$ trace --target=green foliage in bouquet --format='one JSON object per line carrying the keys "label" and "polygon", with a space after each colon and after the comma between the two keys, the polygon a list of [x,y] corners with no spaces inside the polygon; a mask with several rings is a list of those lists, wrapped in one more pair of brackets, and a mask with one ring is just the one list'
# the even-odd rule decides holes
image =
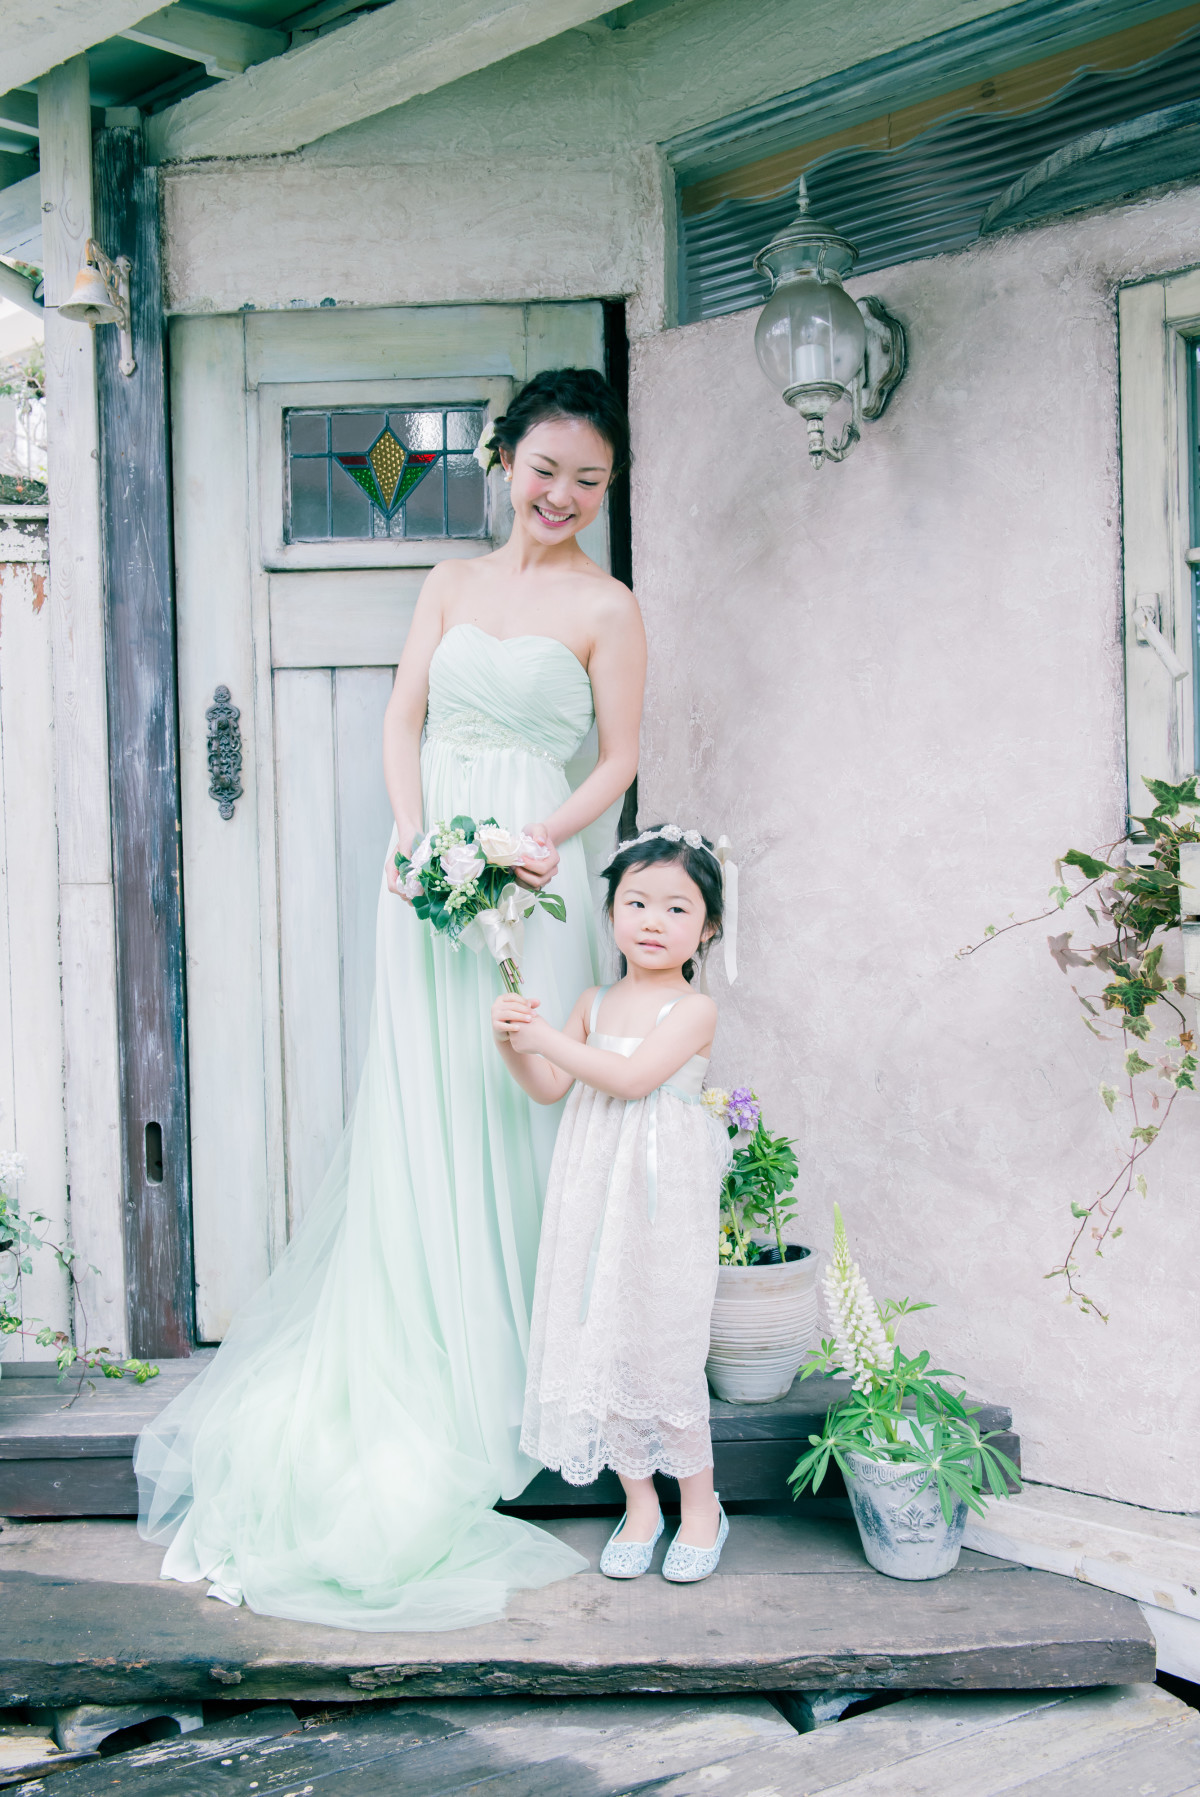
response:
{"label": "green foliage in bouquet", "polygon": [[520,991],[519,965],[525,919],[537,906],[562,923],[566,917],[565,901],[557,894],[520,887],[512,875],[517,863],[541,857],[541,846],[526,835],[507,832],[492,817],[478,822],[460,814],[447,822],[440,822],[415,845],[411,857],[397,851],[394,862],[402,880],[401,890],[411,901],[418,917],[449,938],[453,947],[465,938],[474,948],[486,947],[498,964],[508,990]]}
{"label": "green foliage in bouquet", "polygon": [[[0,1336],[24,1335],[33,1339],[40,1347],[54,1347],[61,1380],[70,1371],[80,1375],[77,1397],[89,1372],[100,1372],[108,1379],[120,1379],[128,1374],[141,1384],[158,1375],[158,1367],[147,1360],[122,1357],[105,1348],[88,1347],[86,1317],[82,1304],[73,1251],[53,1239],[41,1228],[50,1221],[40,1212],[23,1213],[12,1188],[24,1177],[24,1158],[16,1153],[4,1153],[0,1155]],[[48,1251],[68,1276],[76,1314],[83,1320],[83,1342],[77,1346],[64,1331],[36,1326],[37,1319],[25,1318],[20,1297],[20,1278],[33,1272],[33,1254]]]}
{"label": "green foliage in bouquet", "polygon": [[809,1486],[818,1491],[832,1458],[844,1474],[850,1472],[849,1454],[921,1468],[921,1490],[935,1483],[944,1517],[948,1523],[959,1500],[981,1515],[985,1487],[998,1497],[1020,1487],[1020,1476],[1012,1460],[992,1443],[997,1431],[981,1434],[972,1408],[942,1382],[953,1374],[931,1365],[928,1351],[907,1357],[894,1340],[899,1318],[932,1305],[905,1300],[876,1304],[850,1255],[840,1208],[835,1205],[835,1248],[822,1285],[835,1334],[809,1353],[801,1378],[820,1373],[853,1380],[850,1395],[829,1408],[822,1435],[809,1435],[810,1446],[789,1477],[796,1498]]}
{"label": "green foliage in bouquet", "polygon": [[793,1141],[785,1135],[772,1136],[763,1125],[760,1103],[752,1089],[742,1086],[728,1093],[715,1088],[704,1091],[703,1100],[710,1113],[725,1126],[731,1139],[743,1138],[735,1149],[722,1185],[719,1253],[722,1264],[740,1266],[756,1265],[770,1250],[770,1245],[755,1239],[753,1231],[773,1235],[780,1262],[787,1260],[783,1231],[796,1215],[795,1201],[787,1202],[799,1174]]}

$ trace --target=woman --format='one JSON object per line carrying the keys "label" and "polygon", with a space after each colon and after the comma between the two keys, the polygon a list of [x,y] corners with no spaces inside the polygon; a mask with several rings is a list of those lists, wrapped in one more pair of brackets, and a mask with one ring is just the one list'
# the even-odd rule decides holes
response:
{"label": "woman", "polygon": [[[514,524],[508,544],[488,557],[441,562],[422,588],[384,724],[384,765],[396,823],[378,915],[376,1007],[355,1113],[316,1202],[268,1283],[239,1316],[213,1364],[146,1430],[136,1449],[143,1535],[169,1543],[162,1576],[213,1581],[212,1593],[264,1613],[363,1629],[449,1628],[499,1616],[510,1590],[549,1583],[585,1565],[557,1539],[492,1507],[517,1495],[537,1469],[518,1446],[540,1211],[557,1122],[510,1082],[490,1040],[495,964],[436,937],[400,895],[393,856],[428,826],[461,813],[529,830],[546,851],[518,872],[531,887],[554,880],[568,907],[565,926],[538,911],[526,929],[526,979],[558,1026],[578,990],[597,979],[594,911],[579,834],[617,801],[634,776],[645,667],[645,638],[634,596],[584,555],[575,538],[599,513],[609,481],[628,459],[628,421],[606,382],[589,370],[554,370],[534,378],[493,428],[494,450],[511,485]],[[573,793],[563,770],[595,719],[600,758]]]}

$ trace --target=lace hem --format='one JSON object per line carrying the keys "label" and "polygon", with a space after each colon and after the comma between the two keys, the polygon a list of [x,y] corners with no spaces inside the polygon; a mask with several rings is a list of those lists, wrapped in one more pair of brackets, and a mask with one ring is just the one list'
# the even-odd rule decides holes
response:
{"label": "lace hem", "polygon": [[463,711],[426,728],[427,743],[448,747],[459,759],[469,761],[488,750],[516,750],[546,761],[559,768],[564,767],[562,760],[517,732],[502,725],[485,713],[474,711]]}
{"label": "lace hem", "polygon": [[680,1426],[659,1418],[633,1418],[611,1414],[601,1417],[567,1409],[564,1404],[544,1403],[528,1407],[521,1440],[522,1451],[560,1473],[570,1485],[591,1485],[606,1467],[629,1478],[646,1478],[658,1472],[677,1479],[687,1478],[714,1464],[708,1417]]}

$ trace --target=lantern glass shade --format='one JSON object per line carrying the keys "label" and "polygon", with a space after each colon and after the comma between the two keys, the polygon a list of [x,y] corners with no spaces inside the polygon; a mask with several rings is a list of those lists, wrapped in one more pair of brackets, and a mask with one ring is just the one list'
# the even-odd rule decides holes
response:
{"label": "lantern glass shade", "polygon": [[815,273],[803,272],[781,281],[762,309],[755,332],[755,348],[764,373],[792,404],[792,389],[819,384],[848,388],[863,371],[867,332],[859,309],[836,279],[820,279]]}

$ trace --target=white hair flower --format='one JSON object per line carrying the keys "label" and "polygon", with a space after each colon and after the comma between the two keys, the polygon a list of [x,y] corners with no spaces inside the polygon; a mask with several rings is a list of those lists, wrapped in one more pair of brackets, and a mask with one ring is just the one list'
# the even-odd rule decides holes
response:
{"label": "white hair flower", "polygon": [[662,838],[672,843],[682,841],[685,833],[677,826],[670,825],[665,825],[660,832]]}
{"label": "white hair flower", "polygon": [[497,446],[495,439],[495,423],[490,421],[486,424],[472,454],[484,473],[488,473],[492,455]]}
{"label": "white hair flower", "polygon": [[893,1363],[893,1353],[882,1324],[878,1307],[871,1296],[857,1264],[850,1257],[847,1238],[839,1206],[835,1203],[835,1235],[833,1256],[823,1280],[823,1288],[835,1339],[838,1363],[851,1378],[855,1389],[866,1392],[875,1373],[889,1371]]}

